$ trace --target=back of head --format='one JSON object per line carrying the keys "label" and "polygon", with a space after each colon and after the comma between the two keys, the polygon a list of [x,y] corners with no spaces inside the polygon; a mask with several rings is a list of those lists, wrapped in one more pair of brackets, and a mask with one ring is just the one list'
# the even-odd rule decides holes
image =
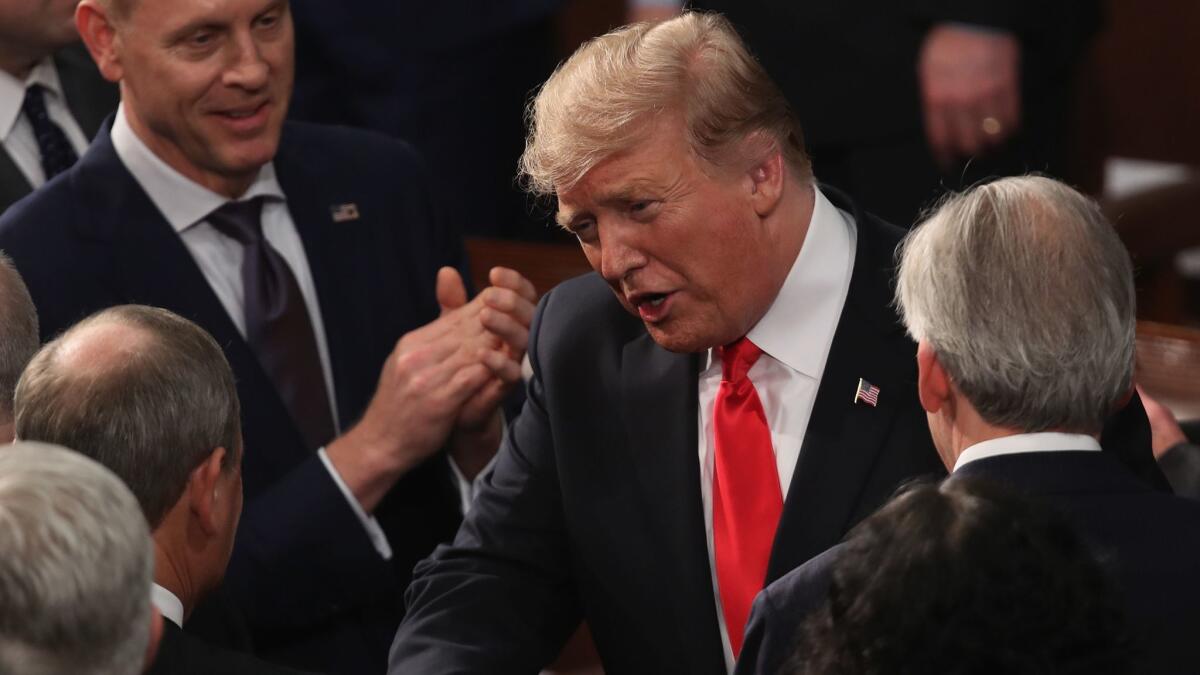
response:
{"label": "back of head", "polygon": [[1055,674],[1128,673],[1131,656],[1126,623],[1115,589],[1089,549],[1068,524],[1047,507],[1023,499],[992,485],[954,476],[941,484],[914,483],[851,532],[834,564],[827,603],[802,624],[793,671],[803,675],[936,673]]}
{"label": "back of head", "polygon": [[0,252],[0,426],[11,424],[13,394],[20,375],[40,345],[38,319],[34,305],[26,285],[10,259]]}
{"label": "back of head", "polygon": [[0,585],[0,672],[27,675],[123,675],[141,672],[150,635],[151,615],[150,597],[153,557],[150,535],[135,498],[116,476],[95,462],[67,449],[39,443],[19,442],[0,450]]}
{"label": "back of head", "polygon": [[567,191],[597,163],[640,142],[650,119],[663,114],[683,114],[693,151],[713,165],[722,166],[737,162],[740,142],[757,131],[778,148],[794,173],[805,182],[812,178],[798,123],[779,89],[752,55],[727,20],[716,14],[685,12],[681,16],[657,24],[641,23],[623,27],[583,44],[545,83],[530,107],[528,143],[519,168],[529,191],[541,195]]}
{"label": "back of head", "polygon": [[1135,323],[1135,303],[1131,260],[1116,233],[1093,201],[1060,182],[1042,176],[1005,178],[948,198],[926,221],[910,234],[900,248],[897,300],[910,335],[929,344],[954,383],[986,422],[996,426],[1030,432],[1049,430],[1098,433],[1106,416],[1131,388]]}
{"label": "back of head", "polygon": [[184,491],[192,471],[218,447],[225,447],[228,466],[240,464],[240,411],[233,375],[218,344],[197,325],[165,310],[133,305],[108,308],[82,321],[45,346],[32,361],[18,384],[15,400],[16,433],[19,438],[57,443],[73,448],[105,465],[121,477],[136,495],[152,528],[157,526]]}

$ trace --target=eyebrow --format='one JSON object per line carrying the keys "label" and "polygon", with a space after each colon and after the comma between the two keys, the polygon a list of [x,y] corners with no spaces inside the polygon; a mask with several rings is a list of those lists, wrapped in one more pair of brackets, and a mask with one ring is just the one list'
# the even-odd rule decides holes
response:
{"label": "eyebrow", "polygon": [[[659,192],[664,191],[657,182],[646,179],[634,179],[628,183],[596,198],[595,203],[606,206],[616,204],[627,204],[641,199],[644,192],[648,190]],[[559,210],[555,215],[555,220],[560,227],[569,230],[572,222],[578,220],[582,217],[590,214],[587,210],[574,213]]]}

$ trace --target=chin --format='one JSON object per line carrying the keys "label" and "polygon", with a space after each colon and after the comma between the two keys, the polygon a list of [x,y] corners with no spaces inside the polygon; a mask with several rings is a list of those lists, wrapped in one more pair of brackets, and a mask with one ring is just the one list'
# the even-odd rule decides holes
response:
{"label": "chin", "polygon": [[677,353],[696,353],[705,351],[719,343],[713,342],[703,336],[699,336],[685,331],[665,329],[657,326],[646,325],[647,330],[653,340],[660,346],[669,351]]}

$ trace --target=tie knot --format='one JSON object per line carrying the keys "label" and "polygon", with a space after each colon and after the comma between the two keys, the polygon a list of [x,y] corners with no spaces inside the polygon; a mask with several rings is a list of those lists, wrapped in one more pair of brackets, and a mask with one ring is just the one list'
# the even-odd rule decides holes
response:
{"label": "tie knot", "polygon": [[40,122],[49,118],[48,117],[44,96],[44,90],[42,86],[37,84],[33,84],[26,89],[25,96],[22,106],[23,110],[27,116]]}
{"label": "tie knot", "polygon": [[736,382],[746,378],[749,370],[763,353],[761,349],[747,338],[743,337],[720,348],[722,360],[723,379],[730,382]]}
{"label": "tie knot", "polygon": [[248,200],[227,202],[209,215],[207,219],[219,232],[245,245],[257,244],[262,239],[261,212],[263,201],[262,197],[256,197]]}

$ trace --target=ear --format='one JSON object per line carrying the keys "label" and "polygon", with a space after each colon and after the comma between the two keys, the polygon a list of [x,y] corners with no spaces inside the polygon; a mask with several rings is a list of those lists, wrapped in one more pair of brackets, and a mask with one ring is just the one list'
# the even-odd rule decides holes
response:
{"label": "ear", "polygon": [[75,20],[78,32],[102,75],[107,81],[118,83],[123,76],[120,58],[120,39],[116,33],[112,19],[106,10],[94,0],[82,0],[75,10]]}
{"label": "ear", "polygon": [[928,413],[935,413],[942,409],[950,399],[951,391],[951,385],[949,377],[939,360],[935,351],[927,341],[921,340],[918,345],[917,355],[918,367],[918,393],[920,402],[924,410]]}
{"label": "ear", "polygon": [[748,148],[752,150],[753,156],[758,158],[747,171],[748,186],[750,191],[750,198],[757,214],[762,218],[771,214],[781,201],[784,183],[785,169],[782,154],[774,143],[766,144],[764,138],[752,138],[747,140]]}
{"label": "ear", "polygon": [[[220,532],[220,524],[217,514],[217,503],[221,497],[219,483],[226,451],[224,447],[218,447],[198,466],[194,469],[189,479],[188,487],[189,507],[203,531],[210,536],[214,536]],[[223,498],[229,498],[228,494]]]}

